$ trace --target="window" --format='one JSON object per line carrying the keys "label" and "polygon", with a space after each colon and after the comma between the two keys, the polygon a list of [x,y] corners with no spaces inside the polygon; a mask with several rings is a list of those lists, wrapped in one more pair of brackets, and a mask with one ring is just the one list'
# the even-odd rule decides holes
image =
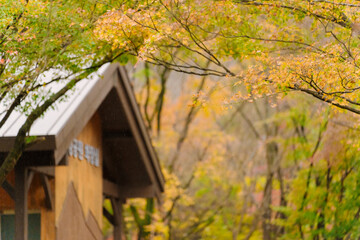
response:
{"label": "window", "polygon": [[[0,240],[13,240],[15,237],[15,215],[13,214],[0,214],[0,232],[1,230]],[[30,213],[32,214],[28,214],[28,240],[40,240],[40,234],[41,218],[40,213]]]}

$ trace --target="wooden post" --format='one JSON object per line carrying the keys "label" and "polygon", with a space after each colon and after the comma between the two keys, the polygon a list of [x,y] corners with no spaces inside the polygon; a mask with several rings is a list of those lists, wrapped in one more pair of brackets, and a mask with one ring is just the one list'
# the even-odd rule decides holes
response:
{"label": "wooden post", "polygon": [[18,163],[15,167],[15,240],[28,240],[28,217],[27,208],[28,210],[27,201],[27,196],[28,190],[27,192],[28,183],[27,170],[22,162],[18,162]]}
{"label": "wooden post", "polygon": [[6,191],[13,200],[15,199],[15,191],[13,186],[12,186],[6,179],[2,185],[2,188]]}
{"label": "wooden post", "polygon": [[40,175],[45,195],[45,203],[47,208],[52,211],[54,210],[54,203],[51,192],[50,184],[47,176],[43,174]]}
{"label": "wooden post", "polygon": [[113,207],[114,227],[114,240],[121,240],[122,238],[122,201],[118,199],[112,198],[111,197],[112,209]]}

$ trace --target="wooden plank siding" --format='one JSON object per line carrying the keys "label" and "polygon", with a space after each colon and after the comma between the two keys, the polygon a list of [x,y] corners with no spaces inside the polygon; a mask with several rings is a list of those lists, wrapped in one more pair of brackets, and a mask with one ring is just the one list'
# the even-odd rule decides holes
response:
{"label": "wooden plank siding", "polygon": [[97,148],[100,150],[100,166],[98,167],[92,165],[85,159],[82,160],[69,156],[69,162],[67,166],[57,166],[55,169],[55,193],[56,197],[55,204],[55,210],[56,222],[58,223],[63,207],[67,192],[68,187],[72,184],[73,185],[84,214],[86,219],[90,211],[93,214],[100,227],[102,226],[102,203],[103,199],[102,194],[103,191],[102,186],[102,147],[101,124],[100,115],[96,112],[88,123],[76,138],[84,143]]}

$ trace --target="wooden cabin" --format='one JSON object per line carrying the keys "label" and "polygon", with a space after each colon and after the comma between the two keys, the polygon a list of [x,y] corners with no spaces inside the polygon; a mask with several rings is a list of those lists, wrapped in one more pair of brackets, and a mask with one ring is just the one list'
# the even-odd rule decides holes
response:
{"label": "wooden cabin", "polygon": [[[30,136],[37,136],[39,140],[24,153],[14,169],[0,189],[0,240],[72,240],[101,240],[103,216],[107,217],[114,226],[114,239],[121,239],[121,205],[127,198],[158,198],[163,190],[164,180],[158,161],[145,127],[125,69],[119,65],[113,64],[102,67],[97,74],[78,83],[73,92],[63,101],[56,104],[55,108],[46,112],[44,116],[36,121],[30,131]],[[18,130],[25,120],[25,115],[18,113],[14,113],[0,131],[0,162],[12,146]],[[111,199],[113,215],[103,209],[104,199]]]}

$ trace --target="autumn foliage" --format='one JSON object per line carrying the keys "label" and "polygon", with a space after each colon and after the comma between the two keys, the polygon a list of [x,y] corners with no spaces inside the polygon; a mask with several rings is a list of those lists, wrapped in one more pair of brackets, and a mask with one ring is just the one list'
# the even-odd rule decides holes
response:
{"label": "autumn foliage", "polygon": [[[163,206],[152,214],[154,220],[146,225],[145,234],[138,236],[153,239],[357,239],[359,235],[359,194],[357,165],[359,142],[357,137],[359,106],[358,92],[359,88],[359,5],[357,1],[255,1],[251,0],[195,1],[158,0],[150,2],[146,1],[129,2],[109,11],[100,18],[94,32],[98,38],[110,44],[113,49],[124,48],[128,54],[136,57],[140,71],[134,75],[141,80],[137,83],[139,98],[149,128],[152,132],[168,179],[168,186]],[[133,225],[129,214],[128,235],[140,226],[138,221]],[[136,202],[133,206],[142,212],[142,203]],[[173,72],[191,75],[186,77]],[[181,88],[175,94],[173,88]]]}
{"label": "autumn foliage", "polygon": [[[360,99],[359,63],[360,5],[357,0],[231,0],[75,1],[46,1],[39,0],[19,1],[5,0],[0,3],[0,101],[8,110],[0,114],[0,128],[6,123],[12,111],[22,111],[32,117],[18,137],[21,146],[8,159],[11,163],[10,167],[0,169],[0,177],[4,178],[31,140],[26,135],[34,121],[59,99],[66,100],[65,96],[76,83],[96,70],[104,63],[118,61],[136,69],[132,73],[134,89],[148,129],[151,134],[166,177],[166,190],[160,204],[154,200],[129,200],[124,206],[124,235],[129,239],[316,239],[358,239],[360,235],[360,208],[359,129]],[[55,94],[47,90],[53,82],[64,81],[68,88]],[[51,71],[66,71],[67,75],[56,75],[44,82],[41,77]],[[104,234],[111,234],[111,225],[105,224]]]}

